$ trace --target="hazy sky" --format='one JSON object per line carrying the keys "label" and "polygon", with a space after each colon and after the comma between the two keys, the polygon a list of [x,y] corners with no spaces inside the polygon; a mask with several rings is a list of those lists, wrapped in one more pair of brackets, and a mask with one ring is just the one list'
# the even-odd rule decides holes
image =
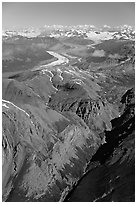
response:
{"label": "hazy sky", "polygon": [[97,26],[101,26],[105,24],[107,25],[114,26],[122,25],[126,24],[134,26],[135,20],[135,4],[132,2],[40,2],[42,3],[36,2],[3,2],[2,5],[2,20],[3,28],[20,27],[26,27],[30,26],[35,27],[40,27],[46,25],[51,25],[55,24],[66,25],[90,24]]}

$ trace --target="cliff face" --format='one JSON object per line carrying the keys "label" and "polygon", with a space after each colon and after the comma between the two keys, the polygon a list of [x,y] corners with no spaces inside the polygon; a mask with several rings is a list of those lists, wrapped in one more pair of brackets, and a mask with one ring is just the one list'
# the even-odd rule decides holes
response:
{"label": "cliff face", "polygon": [[135,200],[135,181],[134,177],[135,173],[135,128],[135,120],[134,109],[135,105],[134,96],[134,90],[130,89],[122,97],[121,101],[123,108],[123,112],[121,116],[112,120],[112,131],[105,131],[106,143],[99,147],[98,151],[94,155],[91,160],[86,170],[87,174],[80,180],[78,184],[74,189],[68,196],[65,201],[74,202],[84,201],[97,202],[119,202],[119,201],[123,202],[127,201],[132,202]]}

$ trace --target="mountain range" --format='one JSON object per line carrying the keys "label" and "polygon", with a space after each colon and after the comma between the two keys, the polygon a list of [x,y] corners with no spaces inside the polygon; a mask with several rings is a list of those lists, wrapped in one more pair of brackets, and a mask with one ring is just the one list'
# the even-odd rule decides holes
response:
{"label": "mountain range", "polygon": [[55,26],[47,26],[37,29],[30,28],[19,30],[4,30],[2,38],[2,147],[3,150],[2,155],[3,162],[2,169],[2,200],[8,202],[57,202],[61,201],[70,202],[131,202],[135,201],[135,84],[135,30],[130,26],[124,26],[112,28],[106,25],[100,28],[88,25],[68,26]]}
{"label": "mountain range", "polygon": [[3,30],[3,37],[7,39],[8,38],[16,35],[20,35],[26,37],[30,37],[28,38],[41,36],[45,37],[45,35],[48,36],[58,38],[71,37],[75,37],[75,36],[79,37],[83,37],[85,39],[98,39],[102,40],[113,39],[134,39],[135,37],[135,28],[127,25],[116,27],[105,26],[98,28],[92,25],[85,25],[69,26],[65,26],[57,25],[49,26],[45,25],[44,27],[38,29],[30,28],[23,29]]}

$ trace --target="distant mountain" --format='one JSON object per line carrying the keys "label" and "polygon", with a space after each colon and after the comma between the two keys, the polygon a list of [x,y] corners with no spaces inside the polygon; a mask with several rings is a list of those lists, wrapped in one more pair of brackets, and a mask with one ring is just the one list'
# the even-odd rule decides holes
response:
{"label": "distant mountain", "polygon": [[48,36],[57,38],[72,37],[81,37],[93,40],[96,42],[101,41],[99,40],[118,39],[134,39],[135,37],[135,35],[134,28],[130,26],[126,25],[112,28],[112,27],[106,25],[100,28],[96,28],[95,26],[91,25],[86,25],[68,26],[54,25],[52,26],[45,26],[41,28],[37,29],[31,29],[33,28],[18,30],[4,30],[3,33],[3,40],[5,40],[11,37],[19,35],[22,36],[29,38],[35,37],[38,36],[44,36],[42,37]]}

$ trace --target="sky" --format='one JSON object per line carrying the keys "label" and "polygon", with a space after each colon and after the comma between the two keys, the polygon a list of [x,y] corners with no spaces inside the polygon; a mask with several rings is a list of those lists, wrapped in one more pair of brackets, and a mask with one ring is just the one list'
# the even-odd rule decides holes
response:
{"label": "sky", "polygon": [[3,29],[17,27],[17,28],[30,27],[38,28],[47,25],[92,25],[99,27],[105,25],[113,26],[126,25],[124,24],[134,26],[135,22],[135,2],[2,2],[2,25]]}

